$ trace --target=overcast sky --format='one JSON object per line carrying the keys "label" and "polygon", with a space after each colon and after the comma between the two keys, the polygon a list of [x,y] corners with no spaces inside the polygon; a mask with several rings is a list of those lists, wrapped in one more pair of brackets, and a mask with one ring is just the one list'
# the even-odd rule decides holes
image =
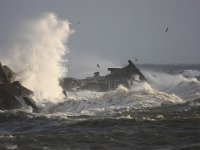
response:
{"label": "overcast sky", "polygon": [[[200,63],[200,7],[200,0],[0,0],[0,45],[1,51],[7,46],[12,44],[10,37],[16,32],[17,28],[21,21],[37,17],[46,12],[52,12],[62,19],[66,19],[71,23],[70,28],[76,31],[69,37],[68,45],[71,53],[67,55],[72,73],[76,68],[86,68],[86,66],[91,66],[91,68],[95,68],[97,63],[104,65],[105,63],[118,64],[126,62],[130,59],[138,58],[138,63],[154,63],[158,64],[179,63]],[[168,33],[164,32],[168,26]]]}

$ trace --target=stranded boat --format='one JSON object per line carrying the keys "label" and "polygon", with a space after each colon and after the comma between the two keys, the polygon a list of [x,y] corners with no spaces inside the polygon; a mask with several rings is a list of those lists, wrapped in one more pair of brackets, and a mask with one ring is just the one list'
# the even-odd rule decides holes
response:
{"label": "stranded boat", "polygon": [[64,91],[73,91],[86,90],[102,92],[111,90],[115,90],[119,85],[122,85],[128,88],[129,88],[133,85],[133,81],[144,82],[142,81],[147,81],[147,80],[140,70],[137,68],[131,60],[128,60],[128,64],[129,63],[126,67],[122,68],[108,68],[108,71],[110,71],[110,74],[104,76],[100,76],[100,74],[99,72],[95,72],[93,77],[88,77],[85,79],[68,78],[64,78],[60,83]]}

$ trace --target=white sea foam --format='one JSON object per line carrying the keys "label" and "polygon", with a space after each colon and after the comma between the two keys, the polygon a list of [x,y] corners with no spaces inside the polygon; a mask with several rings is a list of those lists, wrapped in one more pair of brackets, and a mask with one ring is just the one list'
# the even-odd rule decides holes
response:
{"label": "white sea foam", "polygon": [[184,70],[183,75],[189,77],[193,77],[200,76],[200,71],[198,70]]}
{"label": "white sea foam", "polygon": [[177,74],[175,75],[164,73],[158,72],[154,72],[148,71],[150,72],[145,72],[145,74],[149,81],[152,87],[159,91],[161,91],[170,94],[175,94],[180,97],[184,99],[185,101],[190,100],[192,100],[199,97],[200,86],[200,82],[195,78],[189,77],[191,78],[188,78],[181,74]]}
{"label": "white sea foam", "polygon": [[60,20],[55,14],[51,13],[45,13],[42,17],[31,20],[25,22],[19,27],[19,31],[16,35],[15,42],[14,46],[6,51],[5,54],[1,54],[0,57],[3,63],[9,66],[14,70],[18,72],[21,72],[19,77],[23,85],[30,89],[34,91],[36,99],[40,100],[45,98],[52,99],[60,99],[62,94],[62,90],[59,84],[59,79],[65,75],[67,71],[66,67],[62,67],[63,60],[63,56],[67,54],[69,51],[66,45],[70,33],[72,33],[69,27],[69,22],[66,20]]}
{"label": "white sea foam", "polygon": [[164,103],[183,103],[182,99],[177,96],[173,94],[169,94],[162,92],[160,92],[154,89],[147,83],[136,83],[133,88],[129,89],[126,88],[122,86],[118,86],[120,87],[114,91],[104,92],[98,92],[84,91],[78,92],[72,93],[74,92],[68,92],[69,98],[66,102],[62,103],[62,105],[57,105],[59,106],[55,107],[53,112],[57,113],[60,112],[66,112],[67,114],[76,115],[94,115],[104,113],[113,113],[117,110],[126,109],[130,110],[131,109],[137,109],[149,107],[154,107],[162,105]]}
{"label": "white sea foam", "polygon": [[[130,109],[136,109],[148,107],[154,107],[159,106],[164,103],[180,103],[184,101],[182,100],[195,98],[199,96],[200,84],[195,78],[187,78],[184,76],[193,76],[200,75],[198,71],[186,70],[183,75],[180,74],[174,75],[152,71],[143,71],[149,82],[145,82],[141,83],[135,82],[132,88],[128,89],[120,85],[115,91],[103,92],[93,92],[89,91],[71,92],[67,93],[68,97],[61,105],[54,102],[62,99],[62,90],[59,84],[58,80],[65,75],[67,71],[66,67],[62,67],[63,60],[63,56],[67,54],[69,51],[66,45],[69,36],[72,32],[69,27],[69,24],[67,20],[60,20],[54,13],[47,13],[41,17],[24,23],[18,33],[13,48],[7,50],[5,54],[1,54],[0,57],[3,63],[9,66],[16,71],[21,72],[19,78],[24,85],[35,92],[35,96],[34,98],[42,108],[47,109],[43,112],[48,112],[51,108],[51,112],[58,113],[58,116],[63,113],[70,114],[93,115],[97,113],[107,112],[111,113],[115,110],[120,110],[121,108]],[[52,116],[57,116],[56,114]]]}

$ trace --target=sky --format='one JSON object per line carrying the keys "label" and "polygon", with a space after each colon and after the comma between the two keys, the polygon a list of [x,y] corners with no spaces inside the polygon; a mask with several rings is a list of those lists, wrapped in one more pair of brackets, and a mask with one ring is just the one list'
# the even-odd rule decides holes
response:
{"label": "sky", "polygon": [[[70,29],[75,31],[70,36],[67,45],[70,51],[70,53],[65,56],[68,61],[69,75],[74,76],[78,76],[77,73],[86,74],[97,69],[96,63],[100,64],[101,68],[117,66],[124,66],[127,62],[127,60],[137,58],[139,63],[164,64],[200,64],[200,46],[200,0],[0,0],[0,51],[1,53],[14,42],[12,36],[17,36],[18,26],[24,21],[28,21],[34,18],[38,18],[43,14],[49,12],[54,14],[62,20],[68,20],[70,23]],[[168,26],[168,32],[165,31]]]}

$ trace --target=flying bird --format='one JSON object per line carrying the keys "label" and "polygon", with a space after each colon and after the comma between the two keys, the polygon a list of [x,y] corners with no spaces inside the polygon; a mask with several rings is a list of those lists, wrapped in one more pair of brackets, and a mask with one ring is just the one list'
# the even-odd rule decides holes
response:
{"label": "flying bird", "polygon": [[168,26],[166,29],[166,34],[168,31]]}
{"label": "flying bird", "polygon": [[136,58],[134,58],[135,62],[137,62],[139,60]]}
{"label": "flying bird", "polygon": [[77,24],[81,24],[82,22],[80,19],[77,23]]}
{"label": "flying bird", "polygon": [[97,64],[97,67],[100,68],[100,66],[101,65]]}

